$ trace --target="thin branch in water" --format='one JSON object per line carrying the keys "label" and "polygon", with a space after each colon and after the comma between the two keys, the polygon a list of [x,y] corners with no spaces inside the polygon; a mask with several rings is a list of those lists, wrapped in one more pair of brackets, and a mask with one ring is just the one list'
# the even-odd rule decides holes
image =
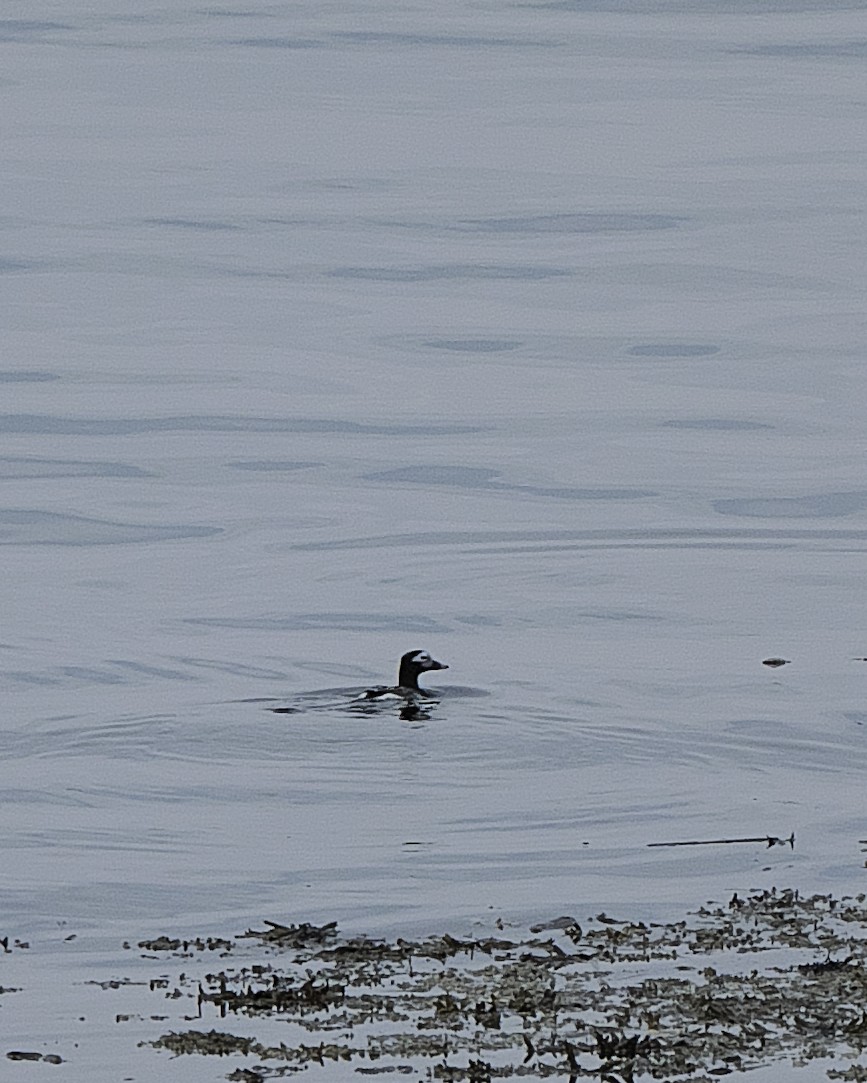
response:
{"label": "thin branch in water", "polygon": [[656,842],[647,844],[648,847],[676,847],[710,845],[721,845],[743,843],[765,843],[768,848],[779,845],[788,845],[794,850],[795,837],[793,832],[787,839],[769,835],[752,837],[726,838],[707,840],[696,840],[665,842]]}

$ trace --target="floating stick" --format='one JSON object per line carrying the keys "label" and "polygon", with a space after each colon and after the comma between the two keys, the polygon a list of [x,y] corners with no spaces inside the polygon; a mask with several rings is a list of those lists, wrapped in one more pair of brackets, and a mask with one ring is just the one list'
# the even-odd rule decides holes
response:
{"label": "floating stick", "polygon": [[706,840],[697,840],[666,842],[656,842],[647,844],[648,847],[674,847],[708,845],[718,845],[742,843],[765,843],[769,848],[778,845],[789,845],[793,850],[795,838],[794,831],[789,837],[784,839],[769,835],[753,837],[729,838]]}

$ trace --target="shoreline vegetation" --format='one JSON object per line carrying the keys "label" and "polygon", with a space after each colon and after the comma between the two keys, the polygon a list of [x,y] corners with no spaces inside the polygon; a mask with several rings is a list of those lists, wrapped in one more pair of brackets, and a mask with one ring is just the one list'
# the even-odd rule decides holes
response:
{"label": "shoreline vegetation", "polygon": [[[291,1077],[304,1068],[330,1067],[322,1078],[353,1077],[397,1075],[469,1083],[512,1078],[593,1078],[622,1083],[641,1078],[711,1080],[780,1062],[796,1067],[829,1058],[828,1079],[867,1081],[867,1064],[859,1061],[867,1046],[867,896],[801,895],[793,889],[775,889],[704,906],[673,922],[624,921],[601,913],[588,920],[561,916],[520,931],[497,923],[498,935],[469,939],[444,934],[416,940],[340,936],[336,921],[322,926],[273,924],[227,939],[155,939],[137,945],[144,957],[178,964],[178,975],[150,985],[152,993],[185,1002],[188,1027],[166,1032],[149,1044],[174,1056],[242,1054],[247,1062],[224,1076],[239,1083]],[[273,1041],[275,1020],[281,1024],[279,1041]]]}

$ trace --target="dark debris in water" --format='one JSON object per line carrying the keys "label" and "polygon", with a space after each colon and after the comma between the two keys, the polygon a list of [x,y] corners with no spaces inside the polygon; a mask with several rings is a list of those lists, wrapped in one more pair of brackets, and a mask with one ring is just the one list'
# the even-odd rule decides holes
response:
{"label": "dark debris in water", "polygon": [[21,1061],[42,1062],[52,1064],[62,1064],[64,1059],[57,1054],[42,1054],[38,1052],[22,1051],[13,1050],[6,1053],[6,1058],[13,1061]]}
{"label": "dark debris in water", "polygon": [[771,835],[743,837],[731,837],[706,840],[694,840],[648,843],[647,846],[651,848],[658,847],[688,847],[695,846],[763,843],[768,848],[787,845],[794,851],[795,837],[794,832],[788,837],[784,838]]}
{"label": "dark debris in water", "polygon": [[337,921],[321,926],[317,926],[307,923],[288,926],[268,921],[264,922],[269,928],[263,931],[248,930],[243,936],[247,938],[254,938],[286,948],[302,948],[321,944],[337,936]]}
{"label": "dark debris in water", "polygon": [[0,948],[4,954],[11,954],[14,946],[14,948],[24,950],[29,949],[30,946],[28,942],[17,939],[13,941],[13,947],[10,947],[8,935],[0,938]]}
{"label": "dark debris in water", "polygon": [[[867,1083],[867,1068],[856,1061],[867,1052],[867,908],[864,895],[840,898],[776,889],[703,907],[679,921],[644,923],[599,915],[584,920],[584,929],[569,917],[536,924],[527,935],[466,938],[444,934],[419,940],[340,937],[336,925],[268,925],[263,931],[250,930],[220,953],[222,969],[208,968],[208,941],[150,941],[142,945],[150,954],[160,942],[167,957],[185,960],[175,985],[189,1000],[189,1019],[232,1021],[249,1037],[207,1027],[165,1034],[152,1044],[173,1054],[239,1055],[256,1059],[226,1077],[239,1083],[254,1083],[320,1067],[368,1076],[421,1074],[450,1083],[481,1083],[510,1078],[705,1080],[785,1061],[796,1066],[824,1057],[835,1060],[829,1078]],[[187,962],[191,944],[200,944],[201,966]]]}
{"label": "dark debris in water", "polygon": [[137,944],[145,953],[153,954],[167,952],[192,956],[206,951],[211,952],[224,952],[231,951],[234,946],[233,941],[213,937],[184,940],[163,937],[148,941],[141,941]]}

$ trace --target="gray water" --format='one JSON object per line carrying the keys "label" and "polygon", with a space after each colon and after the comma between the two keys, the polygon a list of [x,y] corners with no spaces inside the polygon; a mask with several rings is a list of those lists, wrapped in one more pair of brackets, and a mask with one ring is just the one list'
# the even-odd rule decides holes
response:
{"label": "gray water", "polygon": [[[256,920],[328,920],[372,932],[604,908],[633,916],[778,884],[834,892],[862,891],[867,715],[864,611],[867,493],[865,469],[863,7],[833,0],[686,2],[188,3],[109,0],[78,7],[37,0],[0,17],[4,337],[0,369],[0,543],[2,550],[0,781],[3,932],[30,938],[236,929]],[[429,717],[405,722],[393,706],[361,714],[352,698],[368,684],[392,681],[399,654],[424,647],[449,664]],[[797,845],[647,849],[648,842],[793,833]],[[761,660],[779,653],[792,664],[772,672]]]}

